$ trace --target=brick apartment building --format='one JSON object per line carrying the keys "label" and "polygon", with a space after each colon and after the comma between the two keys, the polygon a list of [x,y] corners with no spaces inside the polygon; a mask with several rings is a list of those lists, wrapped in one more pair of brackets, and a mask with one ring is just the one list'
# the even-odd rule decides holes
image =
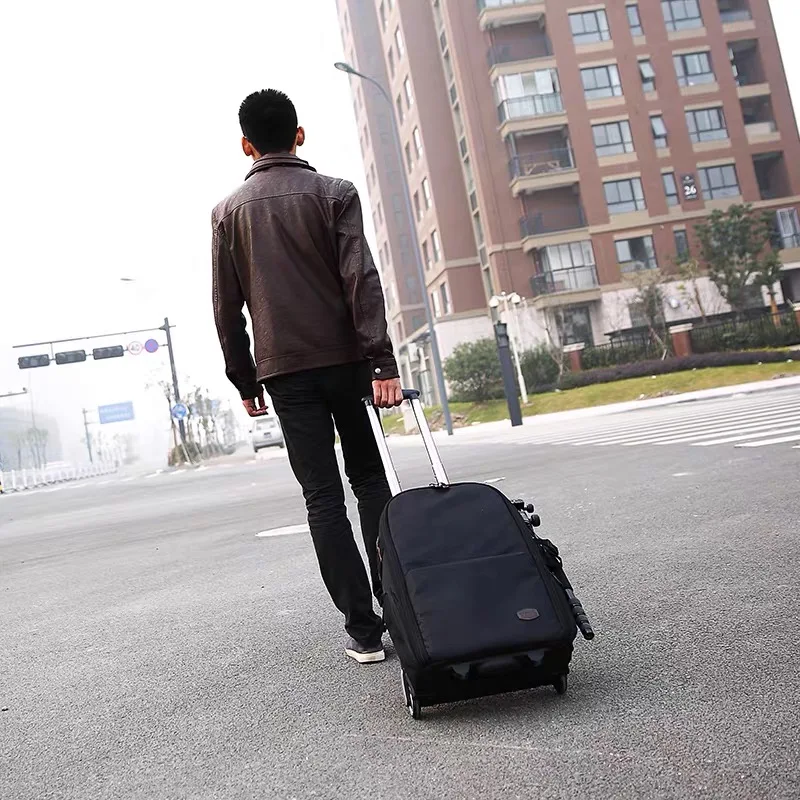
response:
{"label": "brick apartment building", "polygon": [[[444,358],[459,341],[491,334],[488,299],[499,292],[517,293],[527,298],[519,319],[524,347],[550,335],[565,344],[599,344],[642,323],[626,275],[650,268],[670,272],[678,255],[695,246],[693,226],[714,209],[745,201],[773,213],[785,265],[781,299],[800,303],[800,141],[767,0],[605,0],[604,4],[567,0],[337,0],[346,59],[390,88],[401,127],[406,164],[398,165],[391,149],[386,104],[368,85],[351,78],[393,327],[409,377],[425,384],[426,362],[421,311],[401,206],[397,202],[399,167],[408,171],[418,228]],[[674,282],[666,285],[668,323],[699,315],[692,298]],[[700,287],[706,312],[728,310],[713,286],[703,278]],[[753,304],[763,305],[767,299],[754,290]]]}

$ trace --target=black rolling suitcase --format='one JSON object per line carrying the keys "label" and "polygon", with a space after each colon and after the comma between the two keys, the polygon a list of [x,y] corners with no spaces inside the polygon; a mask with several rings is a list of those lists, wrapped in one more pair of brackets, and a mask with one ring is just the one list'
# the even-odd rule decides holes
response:
{"label": "black rolling suitcase", "polygon": [[402,666],[402,679],[407,709],[418,720],[422,707],[541,686],[553,686],[560,695],[566,691],[569,667],[578,628],[587,640],[595,634],[563,571],[557,548],[534,533],[540,521],[532,506],[510,501],[494,487],[477,483],[449,484],[416,391],[406,391],[403,396],[410,401],[437,481],[432,486],[402,491],[394,468],[379,417],[369,400],[365,401],[393,495],[382,517],[379,537],[385,621]]}

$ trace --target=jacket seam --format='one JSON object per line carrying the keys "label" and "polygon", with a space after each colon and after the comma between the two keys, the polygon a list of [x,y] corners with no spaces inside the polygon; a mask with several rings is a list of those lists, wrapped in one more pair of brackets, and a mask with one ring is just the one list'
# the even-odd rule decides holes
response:
{"label": "jacket seam", "polygon": [[287,197],[303,196],[307,195],[315,197],[321,200],[335,200],[340,199],[337,195],[319,194],[312,192],[300,191],[302,192],[284,192],[241,201],[229,211],[218,221],[221,226],[235,211],[244,206],[251,203],[272,199]]}

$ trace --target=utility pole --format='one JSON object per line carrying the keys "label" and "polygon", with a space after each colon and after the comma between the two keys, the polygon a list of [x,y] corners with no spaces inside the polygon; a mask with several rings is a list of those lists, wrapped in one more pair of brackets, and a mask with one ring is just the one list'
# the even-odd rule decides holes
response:
{"label": "utility pole", "polygon": [[[171,333],[171,328],[168,317],[165,317],[164,324],[160,329],[164,331],[166,335],[166,341],[169,357],[173,385],[174,397],[174,403],[177,404],[181,402],[175,361]],[[178,422],[181,440],[185,448],[186,445],[186,434],[185,423],[183,419],[179,419]]]}
{"label": "utility pole", "polygon": [[87,409],[82,409],[87,449],[89,457],[90,463],[94,462],[93,456],[91,435],[89,427],[88,417],[88,413],[89,413]]}
{"label": "utility pole", "polygon": [[23,388],[20,392],[11,392],[3,394],[0,394],[0,399],[8,398],[18,396],[23,396],[27,394],[27,389]]}

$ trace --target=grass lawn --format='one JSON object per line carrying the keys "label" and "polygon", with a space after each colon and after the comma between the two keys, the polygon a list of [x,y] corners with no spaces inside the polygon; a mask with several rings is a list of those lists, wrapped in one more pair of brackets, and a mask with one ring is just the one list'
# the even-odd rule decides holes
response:
{"label": "grass lawn", "polygon": [[[800,376],[800,361],[772,364],[748,365],[700,369],[651,377],[637,378],[544,394],[531,395],[529,404],[523,408],[523,415],[528,416],[616,403],[766,380],[779,376]],[[506,419],[509,414],[504,400],[484,404],[450,403],[456,427]],[[397,415],[385,418],[384,422],[387,433],[404,434],[402,417]],[[430,408],[427,416],[435,430],[443,427],[441,413],[438,408]]]}

